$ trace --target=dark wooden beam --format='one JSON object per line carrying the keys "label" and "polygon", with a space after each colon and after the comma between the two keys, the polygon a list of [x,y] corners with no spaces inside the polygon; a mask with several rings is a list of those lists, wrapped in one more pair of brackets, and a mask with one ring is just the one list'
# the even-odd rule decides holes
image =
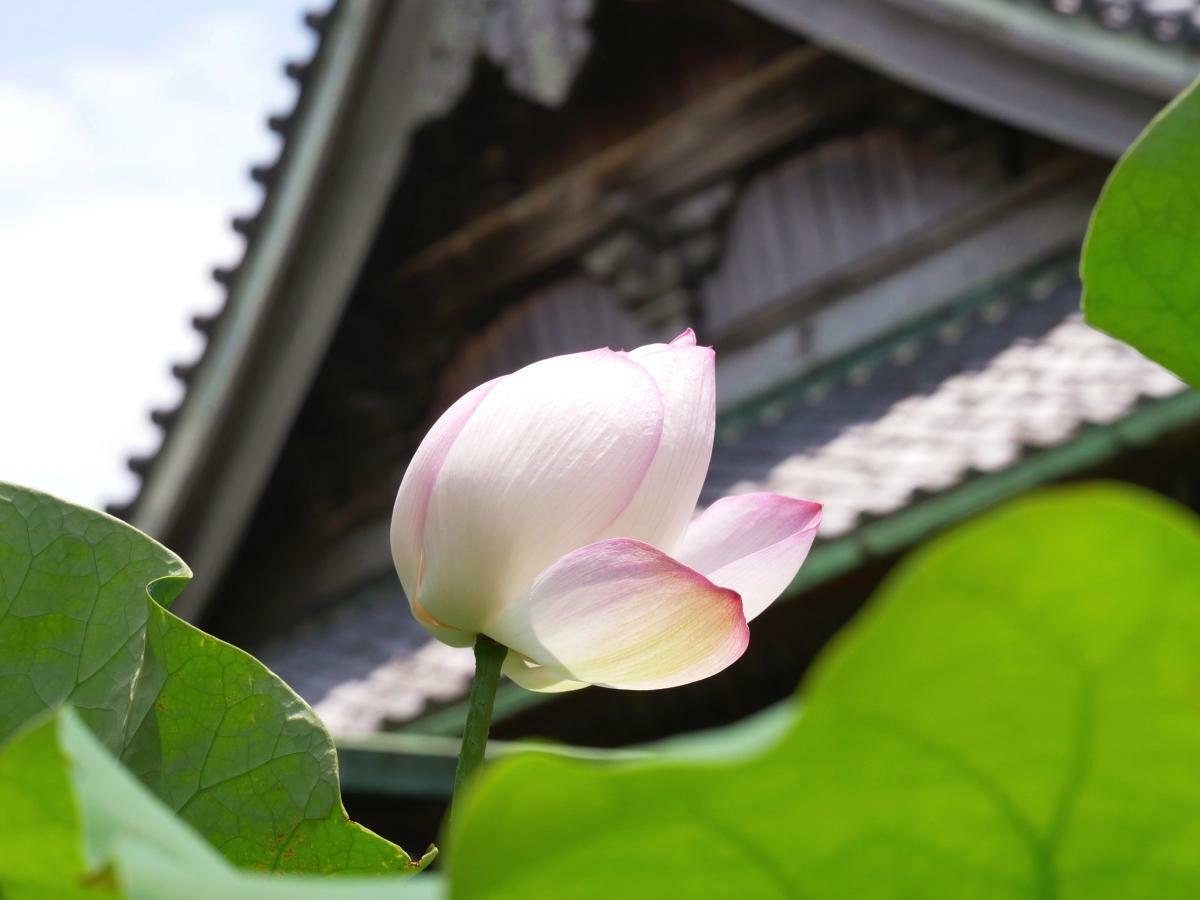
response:
{"label": "dark wooden beam", "polygon": [[953,214],[940,219],[864,257],[835,270],[800,292],[785,296],[741,319],[733,327],[711,337],[719,350],[726,351],[747,347],[832,305],[856,290],[880,281],[921,259],[930,257],[993,225],[1021,208],[1038,202],[1069,185],[1082,181],[1099,191],[1105,168],[1090,158],[1068,151],[1061,157],[1034,171],[1017,183],[998,186],[976,202]]}
{"label": "dark wooden beam", "polygon": [[375,289],[385,298],[437,298],[436,313],[448,316],[564,260],[638,211],[725,176],[811,134],[835,119],[850,117],[874,100],[872,76],[815,48],[805,47],[789,52],[486,215],[476,219],[406,260]]}

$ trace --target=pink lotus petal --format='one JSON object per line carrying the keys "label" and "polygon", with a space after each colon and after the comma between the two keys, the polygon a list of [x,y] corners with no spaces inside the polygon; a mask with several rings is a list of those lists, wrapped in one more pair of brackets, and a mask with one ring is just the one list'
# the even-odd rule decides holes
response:
{"label": "pink lotus petal", "polygon": [[476,633],[472,631],[466,631],[449,625],[439,620],[428,612],[418,600],[409,598],[410,609],[414,617],[429,634],[441,642],[453,647],[470,647],[474,645],[476,637]]}
{"label": "pink lotus petal", "polygon": [[719,587],[652,546],[630,539],[609,539],[569,553],[540,574],[524,597],[512,603],[487,630],[489,636],[562,678],[623,689],[659,689],[693,682],[720,672],[743,654],[750,635],[736,592]]}
{"label": "pink lotus petal", "polygon": [[690,329],[670,344],[643,345],[627,355],[646,369],[654,379],[662,395],[664,414],[662,437],[652,465],[632,501],[603,537],[631,537],[670,551],[683,535],[694,512],[711,457],[715,425],[715,376],[714,353],[710,347],[695,347]]}
{"label": "pink lotus petal", "polygon": [[590,686],[586,682],[582,682],[566,679],[553,670],[533,663],[519,654],[509,651],[502,668],[503,673],[520,686],[531,691],[547,693],[556,693],[576,690]]}
{"label": "pink lotus petal", "polygon": [[482,401],[503,378],[498,378],[476,387],[458,400],[439,417],[417,450],[404,475],[394,506],[390,531],[391,549],[400,580],[411,605],[419,590],[423,537],[429,502],[438,474],[455,441]]}
{"label": "pink lotus petal", "polygon": [[568,551],[596,540],[631,502],[652,463],[662,433],[663,411],[659,389],[644,367],[608,349],[542,360],[502,379],[479,404],[458,435],[439,470],[430,497],[424,532],[424,567],[419,599],[427,611],[443,623],[472,632],[482,631],[507,602],[524,594],[536,575]]}
{"label": "pink lotus petal", "polygon": [[694,330],[688,327],[670,342],[670,346],[679,347],[696,346],[696,336]]}
{"label": "pink lotus petal", "polygon": [[695,569],[717,584],[736,591],[741,595],[748,621],[752,620],[770,605],[789,585],[807,556],[820,524],[821,504],[769,493],[752,493],[721,498],[701,514],[689,527],[676,554],[681,562]]}

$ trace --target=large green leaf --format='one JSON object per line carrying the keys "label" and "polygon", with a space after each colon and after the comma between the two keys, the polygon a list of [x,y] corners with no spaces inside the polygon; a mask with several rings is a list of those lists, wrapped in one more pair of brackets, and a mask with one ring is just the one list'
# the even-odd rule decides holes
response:
{"label": "large green leaf", "polygon": [[103,746],[69,706],[26,724],[0,752],[0,895],[7,900],[122,897],[131,900],[220,900],[297,897],[315,900],[423,900],[436,895],[437,882],[397,880],[400,876],[323,878],[301,875],[271,875],[238,871],[146,789]]}
{"label": "large green leaf", "polygon": [[1124,155],[1108,180],[1094,213],[1083,253],[1084,309],[1088,322],[1127,342],[1170,369],[1195,386],[1200,386],[1200,145],[1200,91],[1195,84],[1172,102]]}
{"label": "large green leaf", "polygon": [[907,562],[821,660],[804,688],[805,713],[778,746],[750,762],[734,765],[598,763],[541,755],[506,758],[485,771],[452,823],[449,862],[452,897],[776,897],[1169,898],[1200,897],[1200,529],[1193,516],[1151,495],[1113,486],[1062,490],[1015,503],[934,542]]}
{"label": "large green leaf", "polygon": [[186,565],[165,548],[119,520],[22,488],[0,483],[0,741],[37,713],[70,701],[104,745],[168,805],[238,866],[277,871],[376,873],[419,868],[400,848],[348,820],[340,799],[336,752],[327,732],[307,704],[253,657],[192,627],[164,609],[191,577]]}
{"label": "large green leaf", "polygon": [[121,846],[118,862],[120,885],[127,900],[437,900],[445,895],[440,879],[427,875],[407,879],[398,885],[393,878],[365,877],[344,877],[335,879],[302,875],[276,876],[240,871],[197,873],[197,877],[189,879],[181,876],[188,872],[165,858],[152,847],[137,842]]}
{"label": "large green leaf", "polygon": [[143,843],[171,865],[234,872],[220,855],[134,780],[67,706],[54,716],[42,715],[26,725],[0,752],[0,877],[0,895],[6,898],[115,893],[116,885],[112,870],[119,843]]}
{"label": "large green leaf", "polygon": [[89,878],[80,836],[81,826],[67,767],[63,764],[54,723],[44,722],[10,742],[0,755],[0,860],[0,896],[8,900],[33,900],[40,897],[71,897],[81,893],[87,896],[105,892],[101,879]]}

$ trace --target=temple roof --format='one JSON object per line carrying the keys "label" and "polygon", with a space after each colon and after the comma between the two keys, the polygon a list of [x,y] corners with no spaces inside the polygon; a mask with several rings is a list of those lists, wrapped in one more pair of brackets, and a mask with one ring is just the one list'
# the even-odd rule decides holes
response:
{"label": "temple roof", "polygon": [[[406,196],[439,214],[437,192],[399,193],[412,146],[464,98],[491,103],[500,80],[521,123],[533,116],[527,101],[570,104],[571,78],[589,53],[604,55],[585,25],[594,5],[570,0],[496,0],[457,4],[392,4],[367,0],[309,20],[323,37],[314,59],[287,67],[303,88],[295,111],[269,120],[286,138],[279,160],[251,171],[267,188],[262,210],[233,224],[248,239],[244,262],[215,276],[230,292],[221,315],[195,322],[210,340],[201,362],[176,369],[189,388],[181,408],[154,413],[166,436],[158,455],[130,462],[145,480],[136,502],[117,511],[178,549],[200,575],[177,606],[193,618],[243,552],[253,556],[281,521],[297,526],[268,483],[322,483],[325,497],[344,498],[353,479],[379,461],[400,468],[418,425],[478,378],[519,365],[554,330],[632,343],[654,336],[700,294],[714,328],[721,324],[721,247],[759,281],[731,280],[725,293],[746,304],[761,286],[763,303],[729,325],[727,371],[761,357],[798,371],[727,392],[704,503],[730,492],[768,488],[825,502],[825,529],[795,591],[920,537],[908,514],[943,524],[1034,483],[1070,475],[1130,444],[1197,421],[1196,403],[1168,373],[1080,322],[1073,256],[1094,185],[1069,166],[1090,162],[1077,152],[1044,178],[1059,149],[990,119],[1111,157],[1197,69],[1193,3],[1085,3],[1070,17],[1072,3],[1013,0],[737,0],[702,6],[744,10],[786,29],[752,65],[716,70],[670,115],[637,120],[638,131],[572,147],[574,167],[519,182],[508,197],[421,245],[389,244],[388,220],[413,225]],[[387,545],[368,521],[355,554],[315,540],[344,570],[326,584],[297,571],[298,591],[335,596],[338,603],[253,649],[313,704],[336,733],[367,733],[413,719],[460,696],[470,674],[470,655],[430,642],[411,620],[394,576],[378,564]],[[889,78],[963,106],[896,123],[877,112],[915,105]],[[228,616],[248,620],[259,583],[238,584]],[[392,253],[384,279],[364,293],[363,274],[380,247]],[[808,355],[794,351],[824,322],[839,341]],[[978,283],[956,298],[904,293],[903,285],[935,282],[947,291]],[[792,211],[829,199],[828,222],[797,222]],[[346,389],[372,365],[388,374],[370,393]],[[762,228],[795,243],[770,265]],[[339,536],[362,522],[321,509],[318,516]],[[1029,204],[1067,181],[1080,189],[1063,203]],[[425,145],[426,160],[462,136],[448,128]],[[811,236],[852,235],[844,259]],[[387,501],[382,468],[369,487],[376,507]],[[300,433],[304,450],[285,472],[289,439]],[[372,451],[352,463],[339,453],[348,441]],[[773,332],[792,341],[780,357],[764,345]],[[539,134],[553,134],[561,119],[544,118]],[[859,184],[852,203],[832,191]],[[587,108],[607,128],[608,109]],[[862,297],[890,277],[894,287]]]}

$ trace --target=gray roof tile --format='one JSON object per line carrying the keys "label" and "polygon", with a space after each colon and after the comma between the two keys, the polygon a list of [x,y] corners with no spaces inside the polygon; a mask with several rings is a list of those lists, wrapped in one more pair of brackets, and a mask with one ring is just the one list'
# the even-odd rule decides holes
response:
{"label": "gray roof tile", "polygon": [[429,705],[458,698],[465,692],[474,667],[471,651],[451,648],[431,640],[410,615],[399,582],[392,573],[362,586],[327,617],[305,623],[259,650],[259,657],[309,702],[335,735],[365,734],[385,729],[389,723],[407,721],[424,712]]}
{"label": "gray roof tile", "polygon": [[1079,286],[1072,280],[1064,281],[1053,295],[1038,303],[1027,297],[998,322],[979,312],[948,339],[946,330],[910,364],[883,363],[856,386],[845,380],[816,403],[803,401],[812,386],[803,383],[769,405],[770,415],[743,427],[723,428],[701,502],[710,502],[725,494],[768,489],[825,503],[823,538],[843,536],[865,515],[884,516],[906,506],[917,492],[945,491],[973,471],[997,471],[1015,463],[1026,449],[1063,444],[1087,424],[1108,424],[1128,414],[1144,398],[1165,397],[1184,389],[1177,379],[1130,348],[1088,327],[1077,313]]}

